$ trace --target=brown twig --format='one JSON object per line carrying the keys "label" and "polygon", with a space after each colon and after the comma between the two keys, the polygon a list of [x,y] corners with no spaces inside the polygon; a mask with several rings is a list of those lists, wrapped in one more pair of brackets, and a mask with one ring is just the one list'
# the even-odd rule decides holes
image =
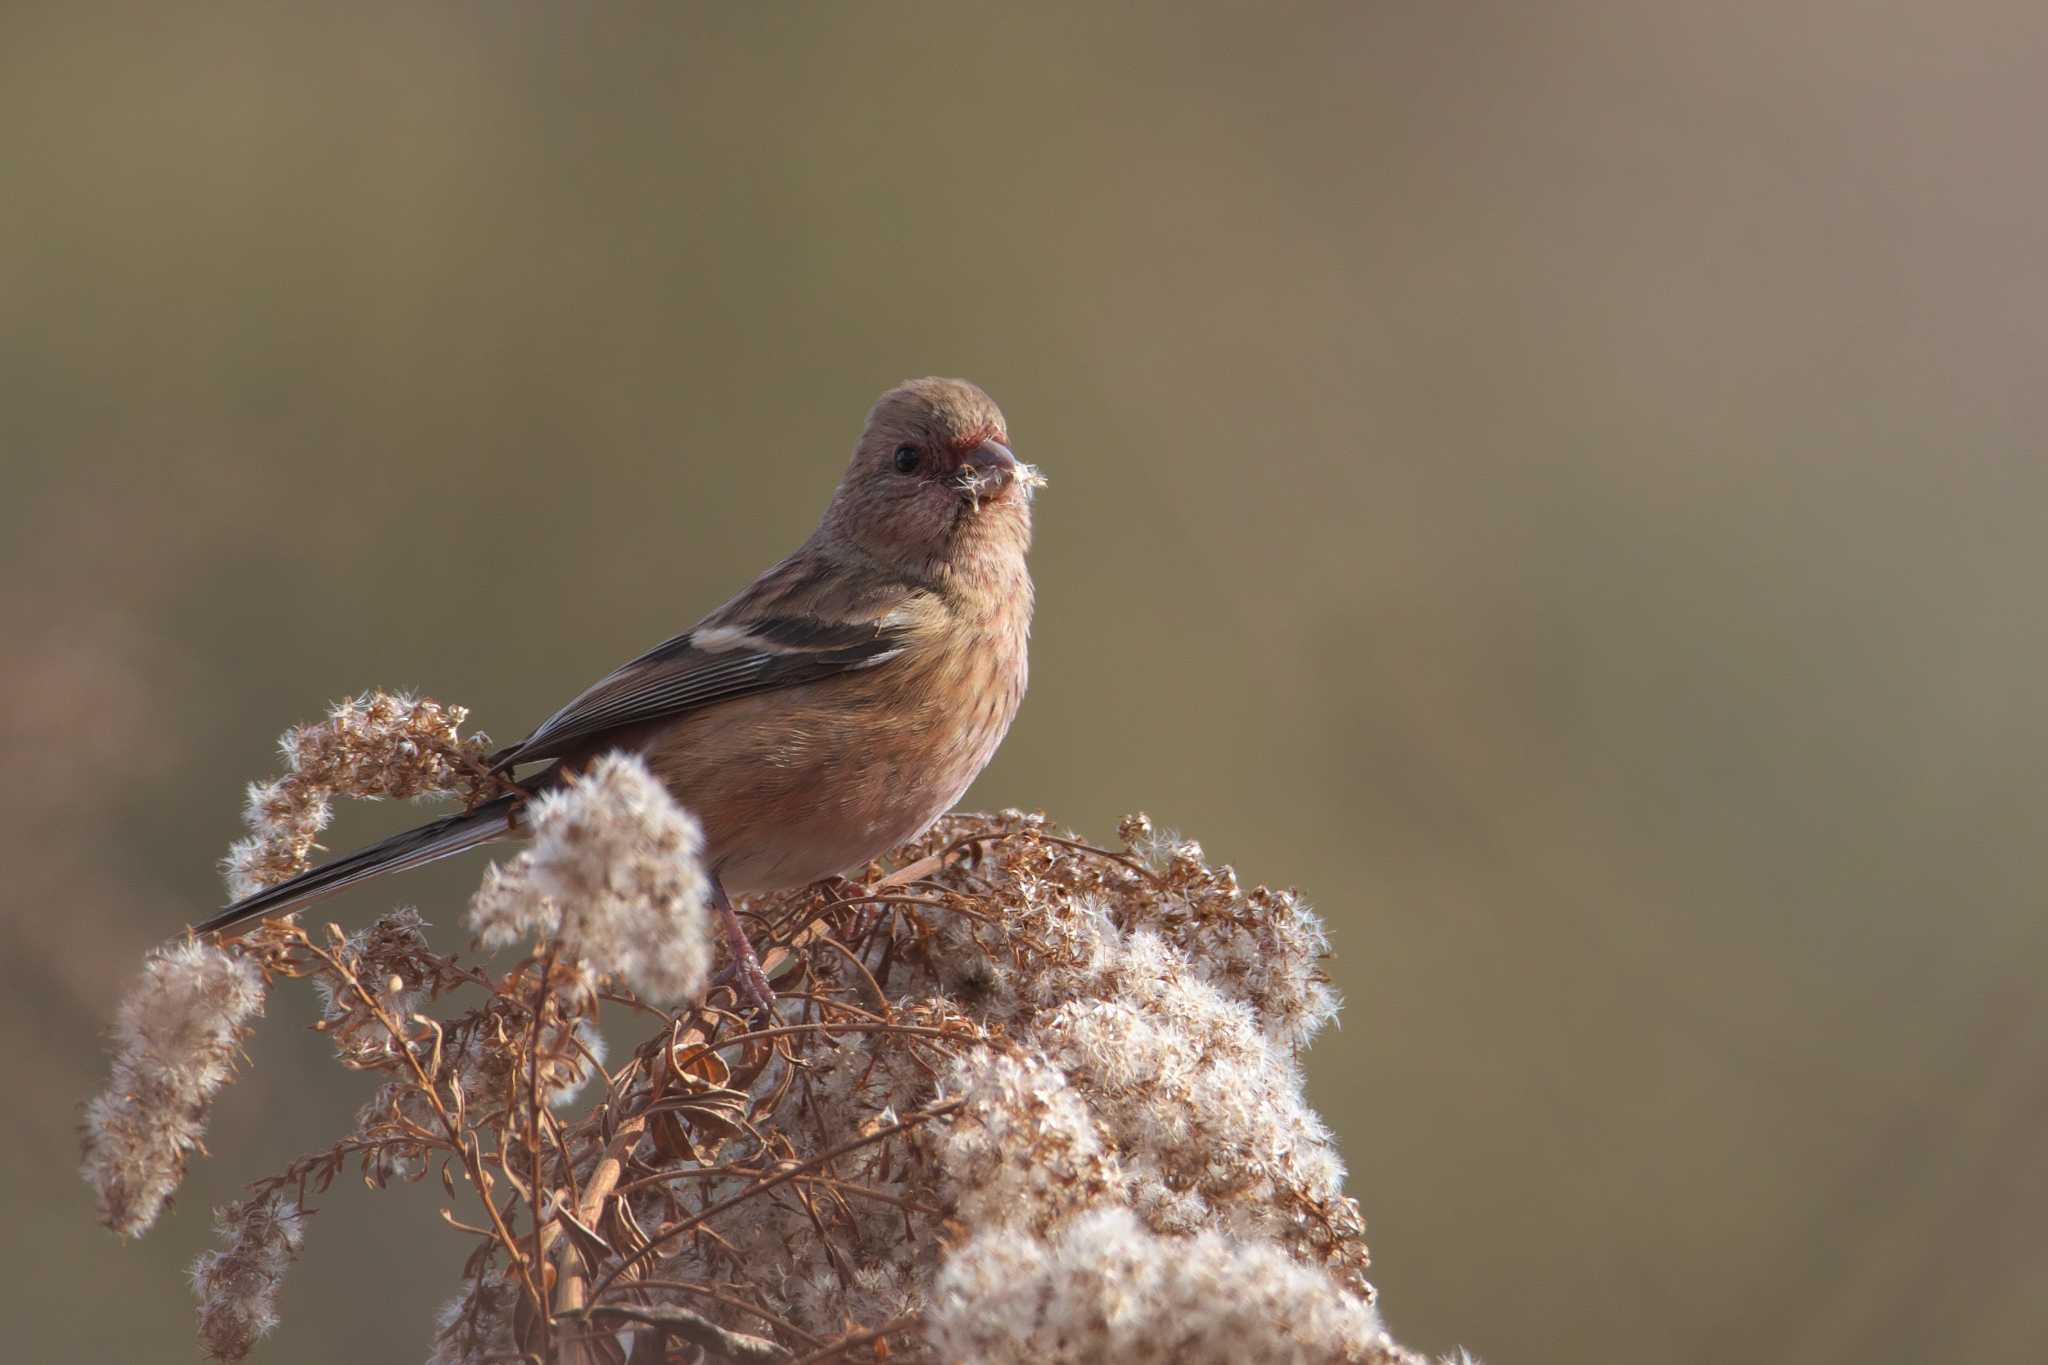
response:
{"label": "brown twig", "polygon": [[723,1327],[689,1310],[673,1306],[593,1305],[582,1314],[587,1319],[619,1319],[657,1327],[707,1350],[748,1365],[754,1362],[787,1362],[792,1354],[787,1349],[768,1339],[742,1334]]}
{"label": "brown twig", "polygon": [[689,1281],[660,1278],[647,1278],[636,1281],[636,1286],[644,1290],[663,1289],[692,1294],[758,1318],[778,1331],[804,1342],[810,1349],[824,1344],[824,1340],[787,1319],[757,1305],[720,1291],[710,1286]]}
{"label": "brown twig", "polygon": [[[536,1268],[544,1264],[545,1256],[542,1239],[542,1161],[540,1137],[540,1110],[539,1065],[542,1035],[553,969],[559,950],[559,940],[551,940],[540,965],[532,1010],[531,1030],[528,1041],[528,1093],[526,1098],[530,1179],[529,1199],[532,1225],[531,1231],[533,1260]],[[549,1306],[544,1301],[535,1303],[541,1338],[541,1352],[544,1358],[551,1354],[553,1323]]]}
{"label": "brown twig", "polygon": [[598,1282],[591,1293],[594,1301],[626,1270],[643,1261],[661,1245],[670,1242],[728,1209],[812,1170],[817,1169],[846,1154],[957,1111],[964,1102],[955,1100],[922,1110],[891,1125],[848,1141],[803,1161],[795,1162],[744,1190],[655,1235],[648,1244],[624,1259]]}
{"label": "brown twig", "polygon": [[889,1337],[914,1330],[922,1323],[921,1314],[907,1314],[871,1329],[851,1334],[794,1360],[789,1365],[814,1365],[843,1356],[846,1351],[880,1342]]}
{"label": "brown twig", "polygon": [[[501,1241],[519,1272],[524,1287],[537,1305],[545,1306],[536,1265],[530,1265],[519,1249],[517,1238],[505,1224],[491,1196],[491,1180],[482,1160],[481,1146],[475,1135],[449,1114],[433,1078],[426,1073],[398,1021],[366,987],[338,953],[320,948],[304,928],[294,925],[290,929],[298,944],[316,958],[368,1008],[398,1045],[397,1050],[410,1069],[417,1089],[423,1094],[441,1122],[450,1142],[461,1152],[466,1169],[482,1203],[490,1215],[496,1237]],[[339,926],[329,925],[330,933],[341,936]]]}

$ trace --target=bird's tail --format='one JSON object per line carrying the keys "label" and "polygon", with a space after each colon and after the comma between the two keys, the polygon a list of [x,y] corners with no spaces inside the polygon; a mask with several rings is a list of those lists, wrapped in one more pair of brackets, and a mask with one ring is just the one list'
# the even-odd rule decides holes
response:
{"label": "bird's tail", "polygon": [[511,830],[518,796],[504,796],[474,808],[395,835],[237,901],[191,930],[196,934],[214,933],[260,917],[287,914],[358,882],[387,873],[425,864],[503,836]]}

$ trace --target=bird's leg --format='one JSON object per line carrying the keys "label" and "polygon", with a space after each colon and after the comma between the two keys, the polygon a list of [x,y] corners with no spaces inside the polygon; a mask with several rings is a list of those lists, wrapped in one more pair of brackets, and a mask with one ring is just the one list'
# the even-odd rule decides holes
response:
{"label": "bird's leg", "polygon": [[714,874],[711,878],[711,904],[718,916],[726,938],[732,965],[715,980],[714,984],[732,983],[741,1002],[765,1014],[772,1010],[776,997],[739,917],[719,879]]}

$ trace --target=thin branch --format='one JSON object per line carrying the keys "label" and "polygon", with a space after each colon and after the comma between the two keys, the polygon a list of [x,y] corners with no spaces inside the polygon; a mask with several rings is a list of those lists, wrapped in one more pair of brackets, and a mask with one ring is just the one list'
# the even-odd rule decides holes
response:
{"label": "thin branch", "polygon": [[592,1319],[619,1319],[657,1327],[703,1348],[748,1365],[758,1362],[787,1362],[792,1354],[787,1349],[767,1339],[734,1332],[688,1310],[673,1306],[607,1305],[595,1305],[585,1310],[583,1316]]}
{"label": "thin branch", "polygon": [[849,1350],[883,1341],[888,1337],[914,1330],[922,1325],[922,1314],[909,1314],[892,1320],[872,1329],[852,1334],[792,1361],[789,1365],[814,1365],[841,1357]]}
{"label": "thin branch", "polygon": [[[542,1160],[540,1136],[540,1112],[542,1103],[539,1086],[539,1063],[547,1000],[560,940],[550,942],[540,966],[532,1010],[531,1030],[528,1042],[528,1092],[527,1096],[528,1144],[531,1177],[529,1198],[531,1208],[533,1260],[536,1267],[543,1265],[545,1256],[542,1239]],[[552,1316],[545,1301],[537,1301],[536,1305],[541,1338],[541,1352],[544,1358],[551,1354]]]}
{"label": "thin branch", "polygon": [[723,1293],[711,1286],[683,1280],[648,1278],[636,1281],[638,1287],[645,1290],[662,1289],[693,1294],[756,1317],[778,1330],[802,1341],[812,1348],[824,1344],[824,1339],[816,1336],[787,1319],[737,1297]]}
{"label": "thin branch", "polygon": [[794,1163],[742,1191],[655,1235],[648,1243],[611,1270],[594,1288],[591,1298],[598,1299],[628,1269],[644,1260],[660,1246],[677,1238],[732,1207],[799,1176],[828,1164],[839,1157],[954,1112],[962,1107],[964,1100],[952,1100],[906,1117],[895,1124],[848,1141],[804,1161]]}

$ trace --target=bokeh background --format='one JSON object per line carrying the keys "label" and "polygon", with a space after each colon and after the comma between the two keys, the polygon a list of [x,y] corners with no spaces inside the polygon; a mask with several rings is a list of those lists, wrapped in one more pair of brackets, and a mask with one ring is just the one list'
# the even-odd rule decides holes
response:
{"label": "bokeh background", "polygon": [[[1302,885],[1330,918],[1347,1013],[1309,1058],[1315,1098],[1342,1136],[1391,1328],[1414,1345],[1510,1362],[2035,1360],[2048,1322],[2048,915],[2042,887],[2048,386],[2048,19],[2037,4],[1550,2],[1220,6],[0,6],[0,729],[8,899],[0,995],[10,1066],[2,1275],[16,1360],[191,1360],[184,1263],[207,1244],[207,1206],[340,1127],[367,1089],[326,1062],[300,1003],[276,1004],[173,1217],[128,1248],[99,1233],[74,1170],[74,1106],[100,1079],[99,1035],[148,945],[213,906],[242,781],[272,768],[274,735],[339,694],[381,683],[461,701],[506,739],[617,660],[685,625],[807,532],[875,391],[919,372],[972,375],[1006,406],[1020,453],[1043,464],[1033,695],[974,802],[1040,806],[1097,837],[1141,806],[1256,879]],[[377,1195],[342,1184],[322,1207],[267,1360],[417,1359],[458,1268],[429,1191]],[[413,898],[453,937],[474,861],[334,903],[345,919]],[[349,811],[336,844],[394,828],[409,811]]]}

